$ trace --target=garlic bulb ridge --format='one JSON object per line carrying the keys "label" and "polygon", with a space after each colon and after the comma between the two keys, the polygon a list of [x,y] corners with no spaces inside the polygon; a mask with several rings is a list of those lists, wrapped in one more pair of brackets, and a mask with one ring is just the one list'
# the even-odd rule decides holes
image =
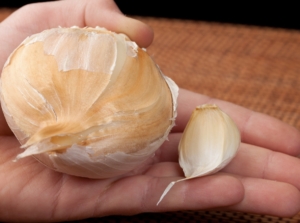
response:
{"label": "garlic bulb ridge", "polygon": [[32,155],[46,165],[58,171],[68,174],[92,178],[106,178],[127,174],[148,162],[156,150],[165,140],[174,124],[177,103],[178,87],[171,79],[163,75],[158,67],[147,53],[133,42],[124,34],[117,34],[100,27],[92,28],[80,28],[76,27],[66,28],[59,27],[41,32],[25,39],[11,55],[4,66],[1,78],[1,105],[7,121],[10,127],[22,145],[25,150],[16,158],[21,158]]}

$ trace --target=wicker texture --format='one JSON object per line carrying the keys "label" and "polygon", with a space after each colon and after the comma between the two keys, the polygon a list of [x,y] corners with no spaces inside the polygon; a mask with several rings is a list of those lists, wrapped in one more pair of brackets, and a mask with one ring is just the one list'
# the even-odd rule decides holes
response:
{"label": "wicker texture", "polygon": [[271,115],[299,128],[300,108],[300,61],[300,32],[291,30],[251,27],[247,26],[225,24],[159,19],[141,19],[153,27],[156,35],[155,41],[148,51],[159,65],[164,73],[174,79],[180,87],[221,99],[233,102],[251,109]]}
{"label": "wicker texture", "polygon": [[[175,80],[180,87],[221,99],[233,102],[246,107],[278,118],[300,129],[300,94],[298,85],[300,85],[300,31],[276,29],[226,24],[206,23],[207,22],[137,17],[139,19],[149,24],[154,29],[155,35],[154,43],[147,49],[165,74]],[[184,211],[186,212],[162,213],[148,213],[132,216],[112,216],[96,219],[89,219],[77,221],[81,223],[90,222],[199,222],[300,222],[300,215],[290,218],[284,218],[246,213],[211,211]],[[8,10],[0,10],[0,22],[11,12]]]}

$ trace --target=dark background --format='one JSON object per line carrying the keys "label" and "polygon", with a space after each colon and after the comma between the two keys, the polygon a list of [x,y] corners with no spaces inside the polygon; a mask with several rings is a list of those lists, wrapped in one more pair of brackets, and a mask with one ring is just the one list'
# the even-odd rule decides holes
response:
{"label": "dark background", "polygon": [[[279,3],[272,2],[261,4],[243,1],[235,4],[226,2],[215,1],[185,0],[180,1],[162,0],[115,0],[115,1],[123,13],[129,16],[132,15],[147,16],[173,18],[198,20],[230,23],[273,27],[293,29],[297,29],[300,30],[300,17],[297,11],[296,0],[293,4],[280,1]],[[18,0],[18,2],[14,1],[1,0],[0,6],[5,7],[19,7],[28,3],[37,2],[42,2],[40,1]]]}

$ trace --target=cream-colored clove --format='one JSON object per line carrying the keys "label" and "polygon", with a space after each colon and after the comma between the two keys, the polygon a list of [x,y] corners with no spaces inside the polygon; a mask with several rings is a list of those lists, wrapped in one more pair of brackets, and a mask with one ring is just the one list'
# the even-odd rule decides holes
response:
{"label": "cream-colored clove", "polygon": [[124,34],[118,34],[99,27],[93,28],[89,27],[83,28],[76,27],[66,28],[59,27],[47,30],[29,37],[22,42],[11,55],[4,66],[1,78],[1,105],[7,121],[9,125],[21,144],[24,152],[18,155],[17,159],[29,156],[33,156],[47,166],[57,171],[73,175],[91,178],[106,178],[126,175],[138,172],[146,165],[150,163],[155,151],[166,139],[175,122],[178,90],[177,85],[169,78],[163,75],[158,67],[144,49],[140,48]]}
{"label": "cream-colored clove", "polygon": [[185,178],[177,181],[171,182],[165,190],[157,204],[158,205],[175,183],[182,181],[215,173],[224,167],[230,162],[237,152],[241,140],[240,133],[236,125],[232,119],[216,105],[206,104],[201,106],[197,106],[193,112],[187,125],[183,133],[179,146],[179,163],[184,172]]}

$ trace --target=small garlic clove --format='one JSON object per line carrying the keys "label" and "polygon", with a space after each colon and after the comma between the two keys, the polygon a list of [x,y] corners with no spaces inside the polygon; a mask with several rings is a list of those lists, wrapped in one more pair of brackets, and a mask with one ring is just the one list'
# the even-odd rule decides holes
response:
{"label": "small garlic clove", "polygon": [[224,167],[230,162],[237,152],[241,139],[239,130],[233,120],[216,105],[206,104],[201,106],[197,106],[192,114],[188,123],[183,133],[179,146],[179,163],[184,172],[185,178],[177,181],[171,182],[165,190],[157,204],[157,206],[175,183],[181,181],[215,173]]}
{"label": "small garlic clove", "polygon": [[196,108],[191,117],[184,132],[181,140],[179,144],[179,163],[183,170],[186,178],[190,178],[202,176],[217,172],[219,170],[229,163],[236,153],[240,143],[240,133],[234,121],[225,113],[215,105],[205,104]]}

